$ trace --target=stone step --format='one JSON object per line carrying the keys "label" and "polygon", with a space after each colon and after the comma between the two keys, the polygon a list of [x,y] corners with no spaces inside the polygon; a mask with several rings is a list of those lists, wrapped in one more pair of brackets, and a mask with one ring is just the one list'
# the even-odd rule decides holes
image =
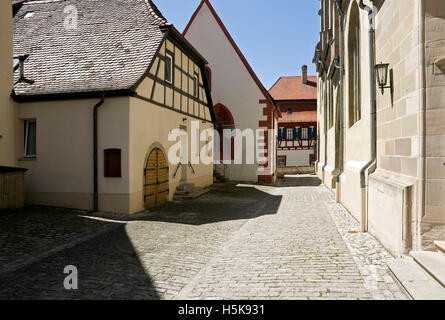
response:
{"label": "stone step", "polygon": [[176,190],[175,195],[187,195],[192,191],[186,191]]}
{"label": "stone step", "polygon": [[445,300],[445,289],[434,279],[418,264],[410,258],[402,258],[388,264],[389,269],[393,277],[407,294],[414,300]]}
{"label": "stone step", "polygon": [[173,201],[178,202],[192,200],[196,199],[210,192],[210,189],[195,188],[195,190],[186,194],[179,195],[175,193],[174,198],[173,196]]}
{"label": "stone step", "polygon": [[180,184],[177,188],[176,190],[179,191],[193,191],[195,187],[195,185],[190,183],[186,183],[184,184]]}
{"label": "stone step", "polygon": [[410,254],[418,264],[422,267],[435,279],[445,288],[445,256],[441,253],[437,252],[423,251],[414,251],[410,253]]}
{"label": "stone step", "polygon": [[435,243],[437,249],[441,252],[445,254],[445,241],[437,241],[433,242]]}

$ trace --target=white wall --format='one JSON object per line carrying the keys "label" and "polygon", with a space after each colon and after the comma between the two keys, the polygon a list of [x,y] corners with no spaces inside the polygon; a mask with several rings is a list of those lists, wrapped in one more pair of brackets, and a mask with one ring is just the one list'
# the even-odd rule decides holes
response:
{"label": "white wall", "polygon": [[[221,103],[229,109],[235,121],[236,128],[243,130],[248,128],[257,129],[261,120],[267,120],[263,113],[263,108],[267,105],[260,105],[259,100],[264,99],[264,96],[256,83],[251,76],[222,30],[213,16],[207,5],[205,3],[188,30],[185,36],[208,61],[212,72],[212,96],[213,104]],[[226,173],[228,178],[234,180],[253,181],[257,181],[257,164],[252,165],[230,165]]]}
{"label": "white wall", "polygon": [[285,151],[278,151],[278,156],[285,156],[287,157],[286,162],[286,166],[306,166],[310,165],[310,155],[314,154],[316,152],[313,150],[287,150]]}

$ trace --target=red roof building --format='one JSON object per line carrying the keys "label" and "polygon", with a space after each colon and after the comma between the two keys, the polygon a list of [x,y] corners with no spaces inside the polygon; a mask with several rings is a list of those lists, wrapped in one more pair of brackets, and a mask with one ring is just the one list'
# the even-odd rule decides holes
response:
{"label": "red roof building", "polygon": [[302,76],[280,77],[277,82],[273,85],[269,92],[279,106],[282,116],[279,120],[278,145],[278,166],[306,166],[315,164],[316,158],[317,120],[317,85],[315,76],[307,76],[307,66],[303,66]]}

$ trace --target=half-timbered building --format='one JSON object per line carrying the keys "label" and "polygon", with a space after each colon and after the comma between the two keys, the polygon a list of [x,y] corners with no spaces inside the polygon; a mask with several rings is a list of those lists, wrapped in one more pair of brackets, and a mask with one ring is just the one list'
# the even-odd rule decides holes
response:
{"label": "half-timbered building", "polygon": [[317,140],[317,85],[315,76],[307,76],[307,67],[303,66],[303,76],[280,77],[269,91],[272,96],[279,106],[282,116],[279,120],[278,127],[278,166],[284,167],[303,166],[307,166],[315,164],[317,157],[316,138]]}
{"label": "half-timbered building", "polygon": [[[249,129],[254,131],[265,130],[261,139],[264,139],[265,149],[264,157],[268,161],[255,161],[254,165],[246,162],[240,164],[227,164],[227,160],[233,160],[233,140],[221,138],[221,158],[226,160],[225,164],[216,165],[215,169],[229,180],[270,183],[274,182],[276,178],[276,148],[277,126],[280,112],[269,92],[264,87],[231,36],[227,29],[211,4],[209,0],[202,0],[182,34],[210,61],[207,71],[211,85],[211,93],[215,108],[218,130],[222,132],[224,128],[244,130]],[[223,147],[230,143],[232,147]],[[268,131],[272,133],[269,138]]]}
{"label": "half-timbered building", "polygon": [[199,133],[213,127],[214,112],[205,75],[206,61],[162,15],[150,0],[114,0],[104,1],[70,0],[55,1],[25,2],[14,18],[14,55],[22,61],[14,76],[15,85],[12,96],[18,103],[17,158],[21,167],[29,169],[26,175],[26,202],[34,204],[115,212],[134,213],[163,203],[172,199],[178,186],[183,185],[205,187],[213,183],[213,165],[170,162],[168,158],[169,148],[178,142],[168,138],[173,129],[183,129],[190,135],[192,121],[199,121]]}

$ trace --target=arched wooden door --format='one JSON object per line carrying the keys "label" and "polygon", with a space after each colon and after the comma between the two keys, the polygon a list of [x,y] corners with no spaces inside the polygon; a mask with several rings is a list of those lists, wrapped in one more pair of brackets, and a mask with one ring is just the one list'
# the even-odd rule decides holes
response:
{"label": "arched wooden door", "polygon": [[167,161],[165,156],[163,152],[158,148],[156,148],[151,151],[146,164],[145,175],[144,194],[145,208],[152,208],[160,205],[168,201],[169,189],[169,169]]}
{"label": "arched wooden door", "polygon": [[[235,124],[234,119],[229,109],[222,104],[218,103],[214,107],[217,123],[217,129],[219,133],[220,137],[220,160],[229,160],[229,157],[232,161],[234,158],[234,143],[233,138],[229,140],[224,139],[223,130],[226,129],[235,129]],[[230,155],[224,155],[224,144],[228,144],[226,143],[230,143],[231,147],[230,148]]]}

